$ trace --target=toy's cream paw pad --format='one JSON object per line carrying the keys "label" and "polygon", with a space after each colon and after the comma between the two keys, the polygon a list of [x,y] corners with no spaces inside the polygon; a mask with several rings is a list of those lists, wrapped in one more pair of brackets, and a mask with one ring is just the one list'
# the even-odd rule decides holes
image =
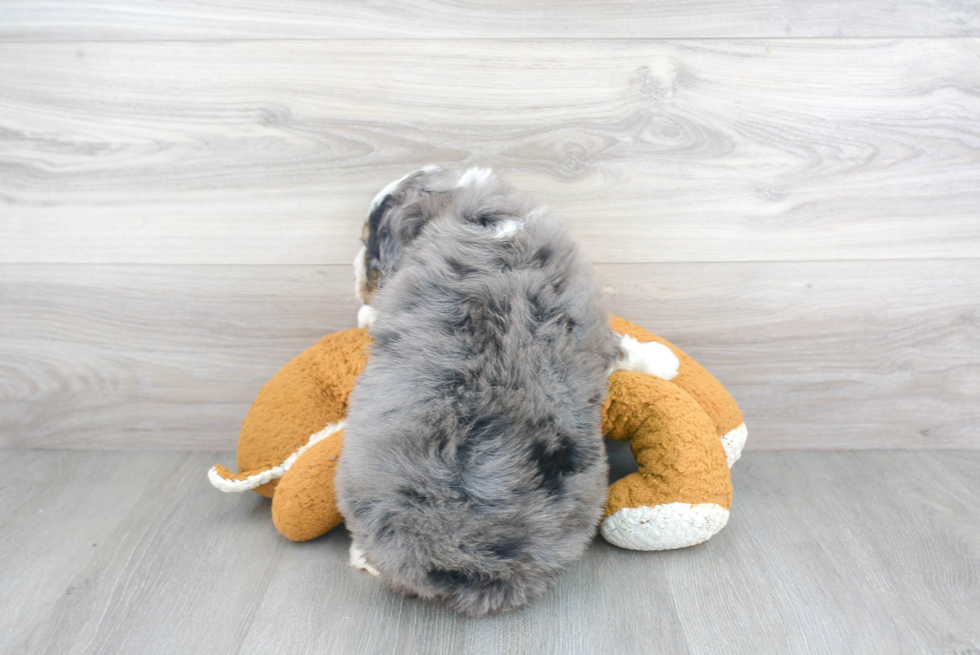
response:
{"label": "toy's cream paw pad", "polygon": [[747,428],[744,422],[736,428],[727,433],[721,437],[722,444],[725,452],[729,469],[740,457],[747,438]]}
{"label": "toy's cream paw pad", "polygon": [[693,504],[673,502],[650,507],[646,506],[622,509],[603,520],[600,530],[602,535],[610,544],[633,550],[666,550],[692,546],[703,542],[715,535],[727,524],[730,514],[728,510],[714,503]]}
{"label": "toy's cream paw pad", "polygon": [[213,486],[223,492],[230,493],[237,493],[255,489],[274,480],[281,478],[286,469],[279,465],[252,475],[244,476],[233,473],[224,467],[214,466],[208,471],[208,478]]}
{"label": "toy's cream paw pad", "polygon": [[355,568],[366,571],[374,576],[378,576],[380,572],[368,563],[364,557],[363,551],[352,541],[350,549],[350,564]]}
{"label": "toy's cream paw pad", "polygon": [[680,361],[670,348],[657,342],[640,342],[628,335],[623,335],[621,339],[622,355],[613,367],[613,371],[621,370],[641,372],[654,375],[668,381],[676,377],[680,366]]}

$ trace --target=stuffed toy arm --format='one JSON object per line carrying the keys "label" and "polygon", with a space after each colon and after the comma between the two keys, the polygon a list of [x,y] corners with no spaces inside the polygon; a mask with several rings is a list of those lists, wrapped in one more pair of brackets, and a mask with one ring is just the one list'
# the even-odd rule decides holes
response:
{"label": "stuffed toy arm", "polygon": [[670,342],[629,321],[612,315],[611,326],[614,331],[626,338],[632,338],[644,345],[659,344],[668,348],[677,357],[678,363],[676,373],[671,376],[661,376],[679,387],[692,397],[710,418],[722,443],[729,468],[739,459],[747,437],[747,430],[742,413],[734,399],[723,385],[703,367],[685,352]]}
{"label": "stuffed toy arm", "polygon": [[732,486],[723,448],[711,420],[694,399],[675,384],[649,374],[618,370],[611,377],[603,419],[603,432],[611,438],[629,442],[639,470],[617,481],[610,487],[606,513],[600,529],[606,540],[620,547],[638,550],[660,550],[685,547],[704,541],[718,532],[727,523],[732,496]]}
{"label": "stuffed toy arm", "polygon": [[701,366],[676,346],[632,323],[614,316],[610,325],[622,338],[624,355],[610,379],[608,396],[603,409],[603,434],[612,438],[629,442],[639,470],[611,485],[606,512],[600,530],[606,540],[620,547],[639,550],[662,550],[691,546],[709,539],[727,524],[732,500],[732,489],[729,468],[739,457],[747,434],[740,410],[725,388]]}
{"label": "stuffed toy arm", "polygon": [[211,467],[209,478],[215,487],[226,492],[253,490],[273,499],[272,511],[274,524],[284,536],[296,541],[305,541],[321,535],[340,523],[342,518],[336,506],[333,482],[343,437],[343,420],[346,415],[348,399],[356,379],[366,364],[370,340],[365,329],[341,331],[328,336],[290,362],[263,387],[243,423],[238,445],[238,475],[221,466]]}

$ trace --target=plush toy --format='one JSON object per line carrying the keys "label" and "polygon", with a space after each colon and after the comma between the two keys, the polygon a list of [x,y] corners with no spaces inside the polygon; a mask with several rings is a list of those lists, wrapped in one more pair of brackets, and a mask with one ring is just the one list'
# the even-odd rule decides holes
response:
{"label": "plush toy", "polygon": [[[620,547],[638,550],[661,550],[685,547],[706,541],[726,525],[733,496],[729,468],[739,457],[747,434],[740,410],[722,385],[693,359],[667,341],[622,318],[611,317],[611,326],[621,337],[625,357],[610,376],[608,397],[603,407],[602,433],[616,440],[629,441],[639,470],[611,484],[600,532],[607,541]],[[272,499],[272,518],[278,530],[290,540],[303,541],[319,537],[343,521],[337,508],[333,482],[342,445],[344,420],[350,393],[369,356],[371,339],[366,328],[357,328],[331,334],[287,364],[263,387],[243,422],[237,453],[239,474],[217,465],[208,472],[213,485],[226,493],[253,490]]]}

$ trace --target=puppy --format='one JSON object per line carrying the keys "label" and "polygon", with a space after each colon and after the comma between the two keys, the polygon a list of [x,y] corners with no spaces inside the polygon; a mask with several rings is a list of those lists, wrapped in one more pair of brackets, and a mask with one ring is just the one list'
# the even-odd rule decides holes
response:
{"label": "puppy", "polygon": [[470,169],[461,175],[428,166],[389,185],[374,199],[363,234],[364,247],[355,263],[358,293],[374,310],[372,355],[350,398],[344,447],[336,478],[339,506],[353,537],[352,556],[395,591],[444,601],[471,616],[515,608],[544,593],[567,565],[579,558],[593,537],[607,497],[607,461],[600,430],[600,412],[619,345],[608,326],[599,285],[559,220],[482,169]]}

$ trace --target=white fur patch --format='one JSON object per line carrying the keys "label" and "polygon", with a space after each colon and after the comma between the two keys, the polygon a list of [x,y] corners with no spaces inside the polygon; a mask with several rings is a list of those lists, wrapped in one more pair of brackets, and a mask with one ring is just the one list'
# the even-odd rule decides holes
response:
{"label": "white fur patch", "polygon": [[387,195],[395,191],[402,182],[412,175],[420,171],[427,173],[433,173],[443,170],[439,165],[431,164],[423,167],[417,171],[413,171],[392,182],[387,185],[376,195],[372,201],[369,209],[369,213],[373,211],[383,200]]}
{"label": "white fur patch", "polygon": [[473,167],[463,173],[458,180],[455,186],[458,188],[470,185],[483,185],[492,177],[493,173],[492,169],[486,168]]}
{"label": "white fur patch", "polygon": [[610,373],[619,370],[635,371],[654,375],[668,381],[673,379],[678,374],[680,361],[670,348],[657,342],[648,342],[642,343],[628,335],[623,335],[621,341],[623,355],[614,365]]}
{"label": "white fur patch", "polygon": [[385,186],[373,199],[369,208],[369,213],[374,211],[379,206],[386,196],[395,191],[401,183],[417,171],[412,171]]}
{"label": "white fur patch", "polygon": [[721,437],[722,444],[726,454],[726,457],[729,468],[740,458],[744,445],[747,439],[747,428],[744,422],[736,428],[727,433]]}
{"label": "white fur patch", "polygon": [[357,322],[358,328],[370,327],[373,323],[378,313],[369,305],[363,305],[359,310],[357,316]]}
{"label": "white fur patch", "polygon": [[366,571],[374,576],[378,576],[380,572],[368,563],[364,557],[363,551],[352,541],[349,552],[350,564],[355,568]]}
{"label": "white fur patch", "polygon": [[493,238],[498,239],[506,239],[512,237],[523,228],[523,223],[512,220],[506,220],[497,224],[495,233]]}
{"label": "white fur patch", "polygon": [[619,547],[634,550],[666,550],[692,546],[703,542],[715,535],[728,523],[730,511],[714,503],[691,504],[674,502],[650,507],[625,508],[606,518],[601,524],[600,531],[606,541]]}
{"label": "white fur patch", "polygon": [[355,257],[353,262],[355,282],[355,295],[363,303],[365,299],[363,297],[363,288],[366,282],[367,276],[366,263],[365,259],[366,255],[366,247],[362,246]]}
{"label": "white fur patch", "polygon": [[254,489],[283,476],[301,455],[317,443],[341,431],[345,425],[343,420],[336,423],[329,424],[320,431],[312,435],[306,444],[295,451],[281,464],[251,476],[243,480],[229,480],[221,477],[214,466],[208,471],[208,477],[214,487],[226,493],[236,493]]}

